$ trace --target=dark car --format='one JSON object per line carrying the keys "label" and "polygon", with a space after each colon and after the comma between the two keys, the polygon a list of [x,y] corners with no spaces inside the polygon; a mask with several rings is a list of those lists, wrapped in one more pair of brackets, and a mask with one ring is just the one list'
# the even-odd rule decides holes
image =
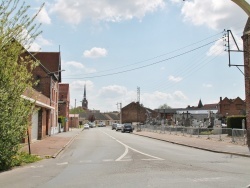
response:
{"label": "dark car", "polygon": [[122,133],[127,132],[133,132],[133,129],[132,124],[128,123],[126,123],[122,126],[121,131]]}

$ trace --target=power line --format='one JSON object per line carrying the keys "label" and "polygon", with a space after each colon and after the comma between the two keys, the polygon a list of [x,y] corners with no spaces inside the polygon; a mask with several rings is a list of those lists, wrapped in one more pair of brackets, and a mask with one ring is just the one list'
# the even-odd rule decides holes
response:
{"label": "power line", "polygon": [[168,61],[175,58],[179,57],[192,52],[209,45],[217,41],[218,41],[218,39],[213,41],[200,46],[184,52],[168,58],[154,62],[147,65],[145,65],[131,69],[123,70],[125,71],[120,71],[113,73],[106,74],[94,76],[90,76],[78,78],[69,78],[65,77],[65,79],[77,79],[96,78],[110,76],[119,74],[129,72],[140,69],[155,65],[163,62]]}
{"label": "power line", "polygon": [[[98,73],[107,72],[120,69],[132,66],[143,63],[149,61],[153,60],[166,55],[179,51],[194,45],[198,44],[211,38],[222,34],[225,31],[221,31],[223,32],[220,32],[205,38],[199,41],[192,43],[188,45],[171,51],[154,57],[150,58],[130,64],[114,68],[92,73],[87,73],[84,75],[90,75]],[[75,74],[72,76],[76,76],[77,75]],[[83,75],[81,74],[77,74],[78,75]]]}

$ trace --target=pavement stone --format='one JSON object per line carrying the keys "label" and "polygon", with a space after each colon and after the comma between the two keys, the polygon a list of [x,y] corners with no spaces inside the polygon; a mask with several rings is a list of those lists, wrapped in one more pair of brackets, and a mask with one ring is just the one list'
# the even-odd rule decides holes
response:
{"label": "pavement stone", "polygon": [[[75,129],[71,129],[67,132],[64,132],[49,136],[41,140],[38,140],[30,144],[31,152],[32,155],[37,155],[43,158],[56,158],[56,157],[74,138],[84,129],[79,129],[73,128]],[[29,149],[28,144],[25,144],[22,148],[21,150],[27,152],[29,152]]]}
{"label": "pavement stone", "polygon": [[191,147],[204,150],[218,153],[222,153],[247,157],[250,157],[250,151],[247,145],[240,145],[232,143],[225,142],[212,140],[196,137],[185,136],[177,135],[164,134],[155,132],[142,131],[138,132],[134,131],[134,134],[141,136],[147,137],[164,141],[169,142],[175,144]]}

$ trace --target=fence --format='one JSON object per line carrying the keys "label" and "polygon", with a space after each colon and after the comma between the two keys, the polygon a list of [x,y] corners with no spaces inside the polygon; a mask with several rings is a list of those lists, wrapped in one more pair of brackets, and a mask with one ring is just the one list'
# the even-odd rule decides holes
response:
{"label": "fence", "polygon": [[220,128],[213,128],[193,127],[174,126],[158,125],[151,125],[147,124],[141,126],[142,131],[147,131],[154,132],[162,134],[168,134],[193,137],[198,137],[210,140],[215,140],[228,142],[245,145],[247,140],[246,137],[246,129],[240,129]]}

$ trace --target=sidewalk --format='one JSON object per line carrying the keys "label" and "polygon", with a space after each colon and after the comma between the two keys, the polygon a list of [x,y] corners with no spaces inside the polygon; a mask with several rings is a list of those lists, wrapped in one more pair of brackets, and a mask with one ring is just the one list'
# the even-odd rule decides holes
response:
{"label": "sidewalk", "polygon": [[134,131],[133,133],[137,135],[151,138],[168,142],[175,144],[191,147],[208,151],[212,151],[212,152],[229,154],[234,155],[242,156],[246,157],[250,157],[250,152],[247,146],[248,145],[238,145],[236,144],[219,141],[211,140],[207,140],[203,138],[194,137],[177,135],[165,134],[153,132],[144,131],[138,132]]}
{"label": "sidewalk", "polygon": [[[41,156],[39,157],[46,158],[55,158],[71,141],[84,129],[79,129],[73,128],[75,129],[71,129],[67,132],[64,132],[60,133],[47,137],[42,140],[38,140],[32,143],[31,142],[30,148],[31,146],[31,154]],[[29,152],[29,149],[27,144],[20,150],[24,151]]]}

